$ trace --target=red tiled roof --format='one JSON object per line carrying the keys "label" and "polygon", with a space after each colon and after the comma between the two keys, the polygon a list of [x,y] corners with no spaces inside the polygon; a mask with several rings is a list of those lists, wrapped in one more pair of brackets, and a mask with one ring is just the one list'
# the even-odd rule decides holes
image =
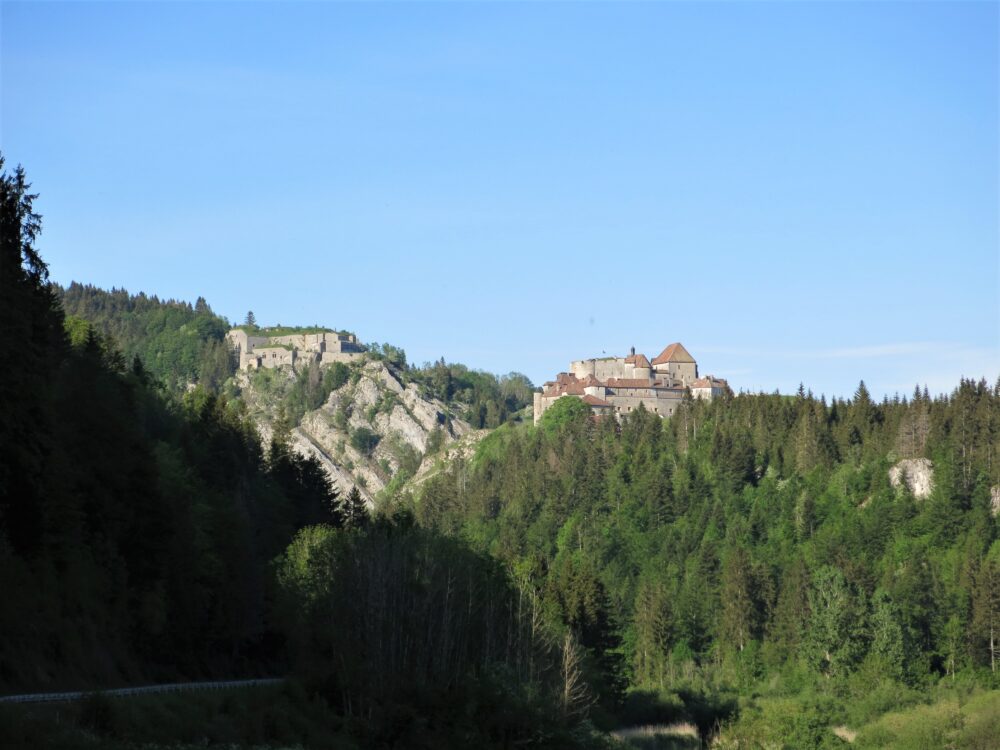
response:
{"label": "red tiled roof", "polygon": [[583,402],[591,406],[605,407],[609,407],[613,406],[608,402],[595,396],[589,395],[585,395],[582,399]]}
{"label": "red tiled roof", "polygon": [[650,368],[650,364],[646,356],[640,353],[638,354],[631,355],[625,358],[625,363],[633,365],[638,368]]}
{"label": "red tiled roof", "polygon": [[666,347],[653,361],[653,365],[664,364],[669,362],[686,363],[695,363],[695,360],[679,341]]}
{"label": "red tiled roof", "polygon": [[712,388],[710,387],[725,388],[729,386],[726,380],[714,378],[713,376],[709,375],[709,376],[696,379],[691,385],[692,388]]}
{"label": "red tiled roof", "polygon": [[566,395],[577,395],[582,396],[584,393],[584,386],[578,382],[569,382],[567,383],[557,383],[548,388],[544,389],[543,395],[547,397]]}

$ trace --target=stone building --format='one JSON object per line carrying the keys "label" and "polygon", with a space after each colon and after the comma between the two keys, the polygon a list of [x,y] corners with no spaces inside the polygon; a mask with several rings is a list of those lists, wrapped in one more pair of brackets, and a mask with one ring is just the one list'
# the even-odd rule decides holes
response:
{"label": "stone building", "polygon": [[727,381],[710,376],[699,378],[696,361],[680,342],[668,345],[652,362],[643,354],[636,354],[634,347],[626,358],[608,357],[575,361],[570,364],[570,372],[559,373],[554,381],[545,382],[541,393],[534,395],[534,420],[536,424],[546,409],[562,396],[574,396],[582,399],[597,416],[628,414],[640,405],[664,418],[674,414],[687,392],[693,397],[710,400],[728,392]]}
{"label": "stone building", "polygon": [[354,335],[329,331],[314,333],[299,333],[267,337],[265,328],[259,332],[265,335],[250,335],[243,329],[237,328],[229,331],[226,336],[238,357],[240,369],[271,368],[313,361],[323,363],[346,362],[361,355],[365,350]]}

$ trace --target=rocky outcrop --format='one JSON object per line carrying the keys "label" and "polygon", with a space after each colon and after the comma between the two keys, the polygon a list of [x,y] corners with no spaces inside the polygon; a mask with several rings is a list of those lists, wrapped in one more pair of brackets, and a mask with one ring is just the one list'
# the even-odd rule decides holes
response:
{"label": "rocky outcrop", "polygon": [[425,460],[411,482],[415,485],[419,485],[442,470],[458,462],[471,460],[480,441],[491,433],[489,429],[470,429],[445,447],[431,460]]}
{"label": "rocky outcrop", "polygon": [[[470,426],[459,418],[452,407],[436,399],[424,399],[417,384],[404,384],[399,376],[382,362],[365,358],[351,364],[352,376],[345,384],[332,392],[321,408],[305,413],[291,435],[292,448],[302,455],[315,457],[323,466],[335,487],[344,495],[356,486],[367,501],[372,502],[404,466],[416,475],[425,476],[442,452],[458,439],[472,431]],[[273,424],[280,414],[280,403],[296,381],[296,374],[290,366],[265,373],[238,373],[236,383],[266,445],[270,442]],[[352,436],[362,430],[370,431],[378,438],[374,448],[363,453],[352,445]],[[437,456],[426,455],[429,447],[441,448]]]}
{"label": "rocky outcrop", "polygon": [[921,500],[926,498],[930,495],[933,488],[933,464],[929,459],[921,458],[917,459],[904,459],[900,461],[889,470],[889,479],[893,487],[906,486],[916,499]]}

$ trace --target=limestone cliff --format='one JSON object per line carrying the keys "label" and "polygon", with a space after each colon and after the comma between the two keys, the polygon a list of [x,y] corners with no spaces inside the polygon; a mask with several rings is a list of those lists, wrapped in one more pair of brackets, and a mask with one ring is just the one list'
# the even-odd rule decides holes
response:
{"label": "limestone cliff", "polygon": [[933,464],[929,459],[923,458],[901,460],[889,470],[889,478],[893,487],[899,487],[905,484],[916,499],[923,500],[930,496],[933,488]]}
{"label": "limestone cliff", "polygon": [[[449,446],[465,434],[474,439],[475,431],[448,405],[437,399],[425,397],[416,383],[404,384],[404,378],[380,360],[366,358],[350,365],[350,378],[331,391],[319,409],[307,410],[292,430],[292,445],[297,452],[318,458],[336,487],[345,495],[355,485],[369,503],[393,481],[397,484],[416,475],[425,475]],[[235,379],[238,395],[246,404],[266,445],[270,442],[275,421],[281,418],[284,399],[295,385],[299,374],[290,366],[267,372],[239,371]]]}

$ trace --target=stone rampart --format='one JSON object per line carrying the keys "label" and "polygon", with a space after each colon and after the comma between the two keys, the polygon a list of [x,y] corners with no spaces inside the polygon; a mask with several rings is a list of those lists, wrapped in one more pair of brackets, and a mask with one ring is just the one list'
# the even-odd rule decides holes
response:
{"label": "stone rampart", "polygon": [[360,345],[354,335],[329,331],[316,333],[300,333],[275,336],[251,336],[243,329],[232,329],[227,334],[227,338],[238,357],[240,369],[270,368],[312,361],[322,363],[349,362],[364,354],[364,347]]}

